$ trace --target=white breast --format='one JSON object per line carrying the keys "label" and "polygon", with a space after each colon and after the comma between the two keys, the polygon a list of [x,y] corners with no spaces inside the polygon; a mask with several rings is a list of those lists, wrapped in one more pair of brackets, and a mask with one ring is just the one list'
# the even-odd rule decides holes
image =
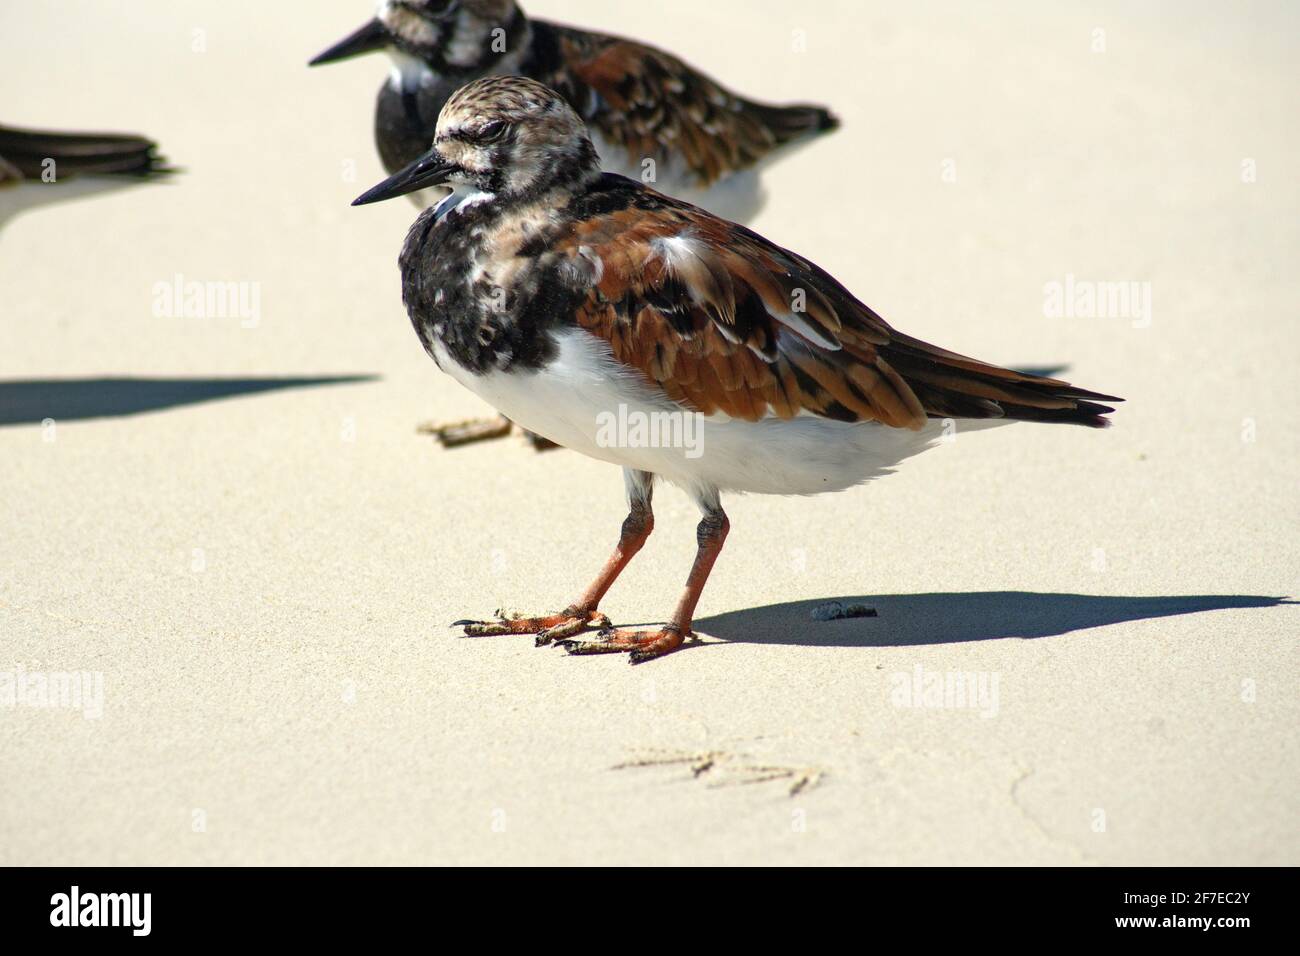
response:
{"label": "white breast", "polygon": [[[616,363],[607,344],[589,333],[575,330],[557,333],[558,355],[539,371],[489,372],[479,376],[456,364],[439,345],[433,352],[439,366],[521,426],[590,457],[656,474],[687,489],[714,489],[776,494],[811,494],[840,490],[887,473],[902,460],[927,449],[943,436],[942,425],[934,422],[917,432],[870,423],[852,424],[807,415],[785,420],[773,417],[753,423],[721,416],[699,416],[673,424],[683,443],[674,447],[634,447],[636,421],[653,422],[656,414],[692,415],[656,393],[638,374]],[[619,429],[620,420],[632,427]]]}
{"label": "white breast", "polygon": [[390,72],[389,86],[399,92],[413,92],[420,89],[422,85],[431,82],[436,78],[431,69],[422,60],[395,48],[391,48],[387,51],[392,64]]}

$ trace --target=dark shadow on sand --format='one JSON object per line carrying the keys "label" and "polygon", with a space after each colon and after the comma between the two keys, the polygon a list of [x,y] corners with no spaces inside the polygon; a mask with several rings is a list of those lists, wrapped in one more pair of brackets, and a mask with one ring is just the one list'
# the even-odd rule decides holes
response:
{"label": "dark shadow on sand", "polygon": [[211,378],[111,378],[22,380],[0,381],[0,426],[39,423],[46,419],[65,421],[130,415],[173,407],[282,389],[377,381],[375,374],[321,377]]}
{"label": "dark shadow on sand", "polygon": [[[829,598],[763,606],[695,620],[696,631],[730,642],[837,647],[917,646],[1009,638],[1041,638],[1125,622],[1230,609],[1269,608],[1296,602],[1286,598],[1239,595],[1202,595],[1147,597],[1118,597],[1057,593],[1005,591],[936,593]],[[878,616],[825,621],[812,620],[813,610],[834,600],[847,607],[858,603],[878,610]]]}
{"label": "dark shadow on sand", "polygon": [[1069,365],[1063,364],[1058,365],[1036,366],[1014,366],[1013,370],[1027,374],[1050,378],[1056,378],[1069,370]]}

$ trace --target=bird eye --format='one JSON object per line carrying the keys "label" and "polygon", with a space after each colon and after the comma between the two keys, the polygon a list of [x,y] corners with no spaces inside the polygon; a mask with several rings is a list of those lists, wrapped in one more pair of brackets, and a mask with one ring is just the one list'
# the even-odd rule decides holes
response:
{"label": "bird eye", "polygon": [[492,120],[482,126],[475,132],[473,137],[476,142],[484,144],[495,142],[502,138],[507,129],[507,124],[502,120]]}

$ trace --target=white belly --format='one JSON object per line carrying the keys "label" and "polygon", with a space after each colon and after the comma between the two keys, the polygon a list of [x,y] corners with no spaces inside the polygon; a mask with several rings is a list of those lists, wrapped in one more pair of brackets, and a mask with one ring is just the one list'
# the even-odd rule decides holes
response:
{"label": "white belly", "polygon": [[601,460],[653,473],[685,488],[802,495],[841,490],[890,472],[897,463],[929,447],[942,437],[943,428],[936,422],[917,432],[870,423],[852,424],[806,415],[790,419],[768,418],[755,423],[688,412],[658,395],[638,374],[616,364],[606,343],[583,331],[557,333],[558,356],[541,371],[475,374],[458,365],[437,345],[434,354],[441,368],[520,425],[563,446]]}

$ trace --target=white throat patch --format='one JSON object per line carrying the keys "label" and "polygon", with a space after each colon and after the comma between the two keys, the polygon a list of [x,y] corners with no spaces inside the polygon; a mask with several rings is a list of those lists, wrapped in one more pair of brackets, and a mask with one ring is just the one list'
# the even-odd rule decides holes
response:
{"label": "white throat patch", "polygon": [[400,50],[388,49],[388,53],[392,61],[389,84],[393,89],[404,93],[413,92],[435,79],[434,73],[423,61]]}
{"label": "white throat patch", "polygon": [[458,185],[435,207],[434,218],[439,221],[454,211],[463,211],[475,205],[492,200],[496,194],[483,191],[471,186],[463,185]]}

